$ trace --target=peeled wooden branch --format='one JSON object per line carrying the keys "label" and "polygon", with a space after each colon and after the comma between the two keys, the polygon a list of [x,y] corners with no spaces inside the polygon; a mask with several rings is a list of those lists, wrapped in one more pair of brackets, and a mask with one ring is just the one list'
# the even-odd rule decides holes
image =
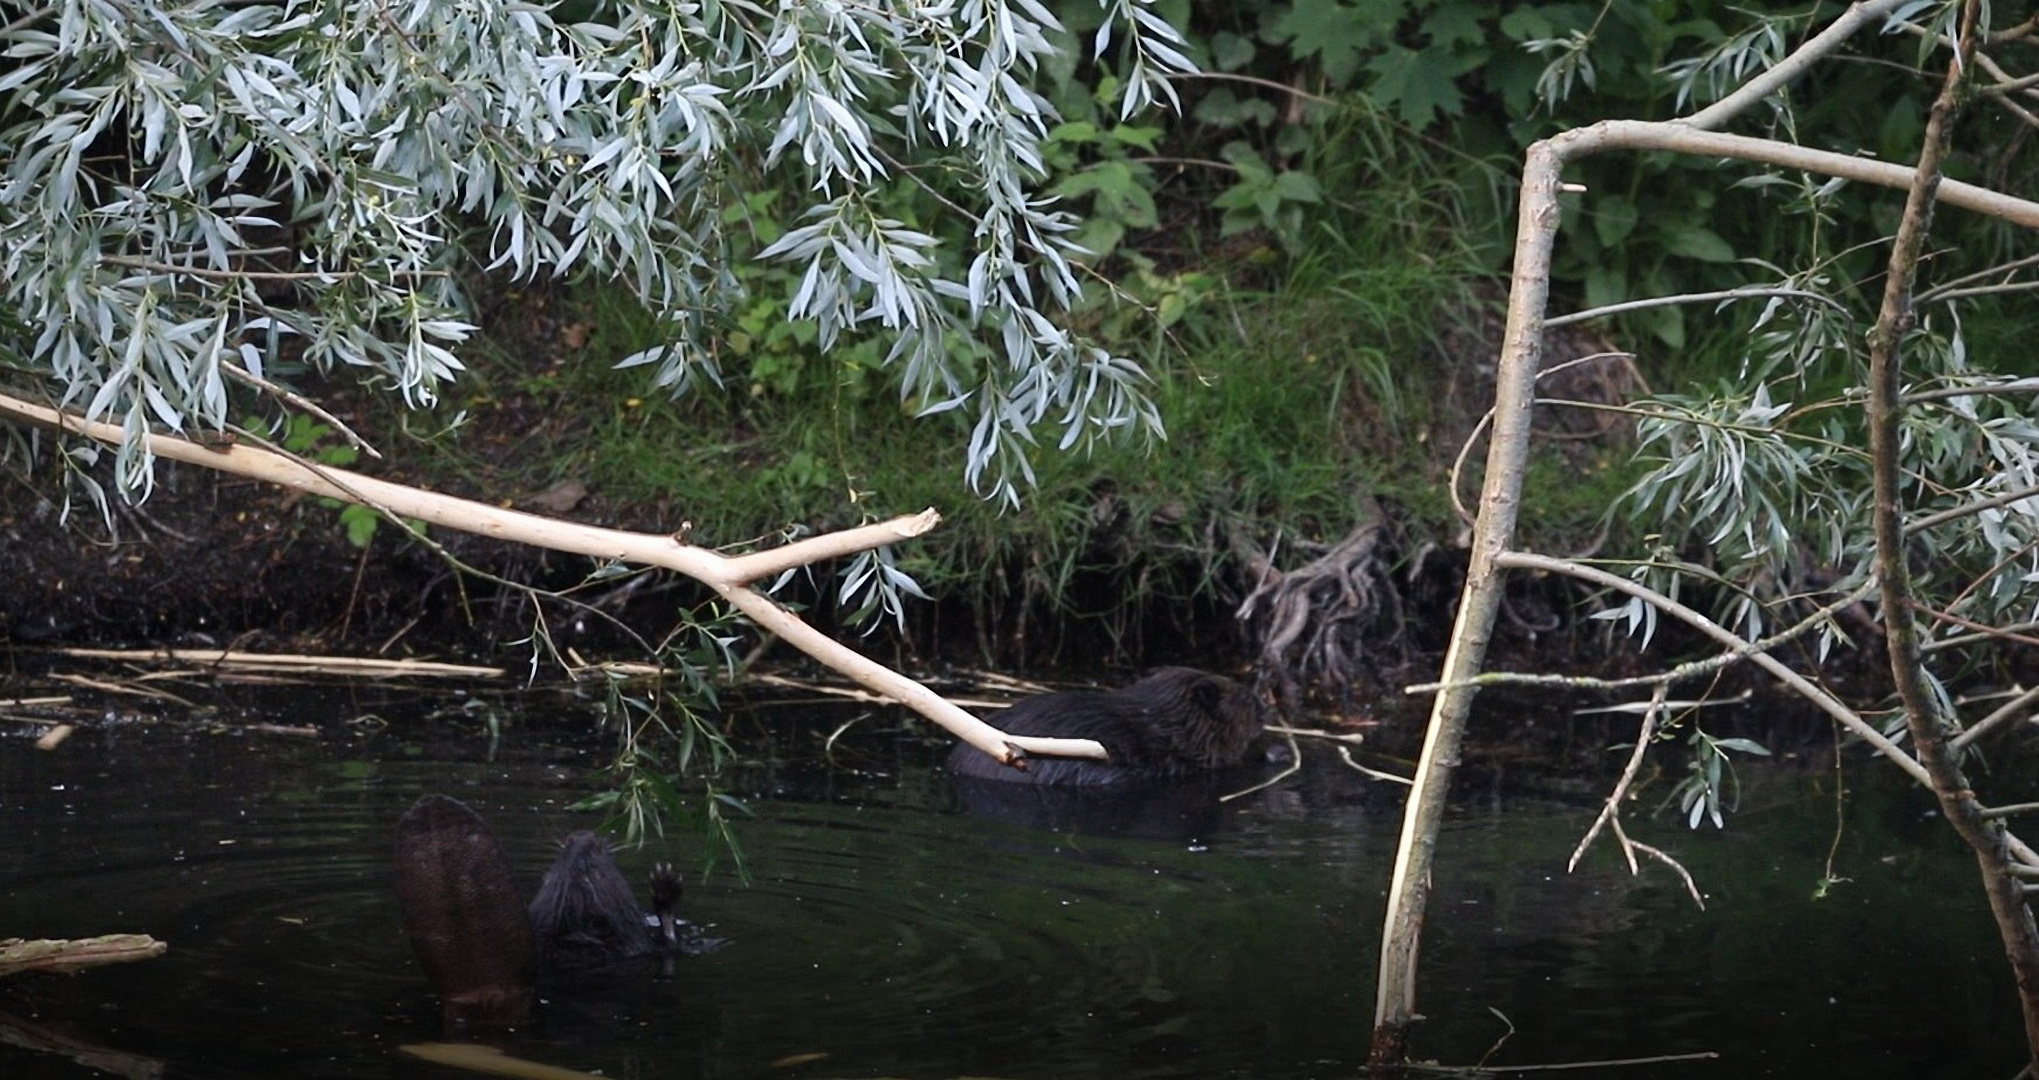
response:
{"label": "peeled wooden branch", "polygon": [[167,944],[140,934],[118,934],[85,939],[0,939],[0,977],[30,972],[66,973],[109,964],[130,962],[153,958],[167,952]]}
{"label": "peeled wooden branch", "polygon": [[440,1065],[480,1074],[512,1077],[518,1080],[601,1080],[596,1075],[509,1055],[498,1048],[472,1043],[422,1043],[401,1045],[398,1049],[401,1053]]}
{"label": "peeled wooden branch", "polygon": [[389,677],[445,677],[471,679],[504,678],[508,673],[503,668],[439,662],[371,657],[324,657],[307,655],[256,653],[221,648],[125,650],[77,647],[54,649],[55,654],[76,658],[143,664],[183,664],[218,670],[273,673],[328,674]]}
{"label": "peeled wooden branch", "polygon": [[[530,514],[314,464],[274,450],[244,445],[213,448],[171,435],[144,435],[147,450],[158,457],[227,472],[472,534],[592,557],[671,569],[703,583],[759,626],[874,693],[909,707],[1000,762],[1013,764],[1026,754],[1107,759],[1105,749],[1094,740],[1012,736],[976,718],[919,683],[877,663],[817,631],[750,585],[791,568],[924,535],[941,522],[935,510],[812,538],[766,551],[731,558],[669,536],[597,527]],[[12,418],[118,446],[125,440],[121,428],[0,394],[0,418]]]}

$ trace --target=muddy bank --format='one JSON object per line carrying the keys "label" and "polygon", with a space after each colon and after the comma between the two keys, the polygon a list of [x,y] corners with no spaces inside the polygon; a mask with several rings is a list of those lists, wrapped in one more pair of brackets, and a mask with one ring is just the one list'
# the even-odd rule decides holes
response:
{"label": "muddy bank", "polygon": [[[165,463],[159,466],[157,491],[141,505],[113,504],[110,521],[75,503],[66,521],[54,494],[14,473],[0,476],[0,580],[0,642],[22,645],[208,645],[254,650],[475,657],[522,655],[538,614],[557,645],[598,657],[645,661],[644,641],[659,641],[676,622],[675,611],[706,602],[706,589],[665,571],[582,587],[596,563],[586,558],[437,529],[420,543],[385,525],[360,547],[351,542],[334,505],[232,476]],[[1191,661],[1224,668],[1250,658],[1250,647],[1227,599],[1240,593],[1238,584],[1181,602],[1198,585],[1199,561],[1157,553],[1136,564],[1143,582],[1173,579],[1144,605],[1123,603],[1127,582],[1098,571],[1075,574],[1072,591],[1048,603],[1022,595],[1021,565],[978,596],[947,594],[910,605],[903,631],[886,622],[868,635],[842,623],[825,567],[814,583],[795,579],[776,595],[803,608],[803,617],[882,657],[921,663],[1103,667]],[[569,507],[543,505],[544,493],[505,503],[590,524],[655,533],[672,533],[683,523],[669,507],[613,504],[581,492]],[[574,591],[572,604],[515,587],[548,592]]]}
{"label": "muddy bank", "polygon": [[[1409,499],[1438,500],[1460,444],[1490,400],[1495,295],[1475,300],[1411,380],[1435,383],[1437,408],[1420,413],[1421,431],[1398,431],[1356,394],[1340,400],[1330,437],[1354,472],[1326,485],[1336,498],[1308,509],[1251,491],[1242,473],[1141,477],[1132,463],[1036,493],[1023,515],[990,518],[966,491],[944,487],[949,525],[899,553],[951,575],[930,601],[910,604],[904,627],[843,627],[826,567],[777,593],[820,627],[894,664],[1101,668],[1184,663],[1238,672],[1253,664],[1290,671],[1322,698],[1345,707],[1432,668],[1449,625],[1464,557],[1454,520]],[[155,495],[139,506],[115,505],[108,520],[81,497],[63,521],[61,476],[0,473],[0,574],[15,585],[0,596],[0,642],[212,645],[271,650],[480,657],[527,654],[534,626],[589,658],[641,659],[705,593],[691,582],[661,572],[587,584],[593,561],[437,529],[422,543],[385,523],[361,544],[335,504],[201,469],[160,464]],[[490,326],[501,354],[477,367],[458,431],[428,448],[391,404],[336,382],[307,391],[390,456],[351,465],[390,480],[590,524],[668,534],[724,509],[712,495],[601,479],[642,447],[604,420],[653,408],[570,383],[589,323],[556,297],[516,293],[492,298]],[[744,447],[718,462],[727,495],[770,487],[808,432],[764,440],[724,403],[691,405],[694,430],[708,446]],[[694,542],[772,544],[787,526],[821,530],[855,524],[859,507],[835,490],[765,500],[747,517],[701,525]],[[1568,591],[1525,580],[1499,648],[1593,648],[1575,634]],[[1594,414],[1545,408],[1557,466],[1584,473],[1625,452],[1625,438]],[[1415,446],[1425,476],[1404,499],[1372,491],[1363,477]],[[1632,392],[1620,370],[1585,381],[1575,368],[1554,394],[1617,402]],[[1551,363],[1608,348],[1600,339],[1578,335],[1549,342]],[[341,440],[328,431],[289,448],[329,463]],[[1251,433],[1274,453],[1292,434],[1264,425]],[[696,460],[706,451],[662,442],[662,458]],[[535,597],[525,590],[574,591],[573,602]],[[1185,425],[1179,443],[1210,437]]]}

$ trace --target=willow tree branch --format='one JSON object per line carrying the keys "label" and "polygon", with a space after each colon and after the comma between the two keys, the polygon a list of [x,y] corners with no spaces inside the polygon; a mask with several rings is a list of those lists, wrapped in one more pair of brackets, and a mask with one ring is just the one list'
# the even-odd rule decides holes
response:
{"label": "willow tree branch", "polygon": [[1985,499],[1963,504],[1912,521],[1905,526],[1905,533],[1912,534],[1991,509],[2030,499],[2039,493],[2039,484],[2014,489]]}
{"label": "willow tree branch", "polygon": [[382,460],[383,455],[371,444],[353,430],[350,426],[316,403],[291,390],[254,374],[238,365],[223,361],[220,368],[230,377],[246,385],[276,397],[289,405],[313,416],[333,427],[348,443],[375,460]]}
{"label": "willow tree branch", "polygon": [[[1565,160],[1613,149],[1661,150],[1698,156],[1735,159],[1826,175],[1898,190],[1909,190],[1915,173],[1911,167],[1763,139],[1695,129],[1687,123],[1630,120],[1611,120],[1564,132],[1548,140]],[[2027,227],[2039,227],[2039,203],[1963,182],[1944,179],[1938,185],[1939,201]]]}
{"label": "willow tree branch", "polygon": [[[1026,754],[1108,759],[1103,747],[1094,741],[1010,735],[962,710],[923,685],[865,657],[820,632],[750,585],[785,569],[917,537],[934,529],[942,519],[934,509],[745,556],[727,557],[669,536],[602,528],[538,516],[323,466],[315,467],[265,448],[241,445],[213,449],[172,435],[145,435],[147,451],[161,458],[218,470],[309,493],[372,506],[381,511],[472,534],[613,561],[655,566],[679,572],[704,584],[759,625],[863,687],[910,708],[1001,762],[1015,764]],[[124,436],[120,427],[0,394],[0,416],[120,446]]]}
{"label": "willow tree branch", "polygon": [[1916,320],[1912,292],[1930,228],[1944,161],[1973,67],[1979,0],[1964,0],[1956,37],[1957,51],[1930,112],[1917,165],[1891,250],[1878,319],[1869,335],[1868,420],[1872,468],[1872,523],[1889,664],[1912,742],[1946,822],[1972,850],[2003,946],[2017,982],[2030,1068],[2039,1069],[2039,927],[2026,901],[2005,825],[1987,817],[1961,766],[1953,745],[1954,719],[1925,669],[1906,544],[1901,431],[1904,416],[1902,342]]}
{"label": "willow tree branch", "polygon": [[[1670,685],[1711,674],[1760,653],[1766,653],[1805,635],[1846,608],[1859,603],[1878,588],[1874,580],[1868,580],[1788,627],[1759,640],[1749,641],[1708,658],[1685,662],[1657,674],[1608,679],[1594,677],[1506,672],[1483,672],[1472,679],[1474,686],[1500,685],[1561,687],[1568,689],[1613,690]],[[1446,684],[1434,682],[1405,686],[1405,694],[1431,693],[1445,689]],[[1654,605],[1663,594],[1645,587],[1637,595]],[[1587,565],[1568,561],[1569,565]]]}
{"label": "willow tree branch", "polygon": [[1754,663],[1824,712],[1924,785],[1930,778],[1919,762],[1825,689],[1766,652],[1755,651],[1751,643],[1700,612],[1639,583],[1593,567],[1558,558],[1512,550],[1499,557],[1503,566],[1564,574],[1642,599]]}
{"label": "willow tree branch", "polygon": [[2039,253],[1959,276],[1920,293],[1916,299],[1916,303],[1925,304],[1941,299],[1946,290],[1958,289],[1990,278],[2007,277],[2022,269],[2039,265]]}
{"label": "willow tree branch", "polygon": [[[1906,406],[1938,400],[1966,397],[1978,397],[2039,392],[2039,378],[2026,378],[1994,383],[1959,386],[1948,386],[1913,392],[1904,395],[1903,402]],[[2039,288],[2039,282],[2028,283]]]}
{"label": "willow tree branch", "polygon": [[[1983,736],[2010,721],[2030,714],[2035,703],[2039,703],[2039,686],[2027,690],[1991,713],[1952,739],[1950,745],[1958,755]],[[1989,817],[2003,816],[2000,814],[1985,814]]]}
{"label": "willow tree branch", "polygon": [[1710,106],[1690,116],[1673,122],[1703,130],[1716,128],[1765,99],[1802,75],[1818,62],[1860,31],[1872,20],[1886,16],[1900,6],[1905,0],[1871,0],[1854,4],[1822,32],[1806,42],[1785,59]]}
{"label": "willow tree branch", "polygon": [[[1541,359],[1564,166],[1572,160],[1610,150],[1653,150],[1750,161],[1908,190],[1915,173],[1911,168],[1708,130],[1759,102],[1880,16],[1896,9],[1899,0],[1872,0],[1856,5],[1780,64],[1706,110],[1679,122],[1607,121],[1542,140],[1526,149],[1519,193],[1511,286],[1479,514],[1472,531],[1468,568],[1439,680],[1449,685],[1434,700],[1412,792],[1405,809],[1384,918],[1369,1073],[1378,1076],[1400,1075],[1406,1059],[1407,1035],[1414,1020],[1417,953],[1450,776],[1463,742],[1475,690],[1467,681],[1480,673],[1500,609],[1504,565],[1519,517],[1530,437],[1533,390]],[[2039,203],[1972,185],[1945,182],[1938,186],[1943,200],[2017,223],[2039,227]],[[1760,655],[1755,662],[1819,696],[1825,696],[1772,657]],[[1860,723],[1835,701],[1833,707]]]}
{"label": "willow tree branch", "polygon": [[1788,287],[1747,287],[1719,291],[1647,298],[1621,302],[1550,318],[1545,321],[1546,329],[1552,329],[1571,324],[1628,312],[1659,307],[1766,297],[1796,298],[1819,302],[1844,313],[1847,309],[1836,301],[1819,293]]}
{"label": "willow tree branch", "polygon": [[[1567,864],[1567,873],[1573,872],[1589,847],[1605,826],[1619,818],[1621,805],[1646,756],[1648,746],[1655,734],[1657,722],[1665,707],[1668,685],[1662,683],[1656,687],[1643,715],[1630,757],[1621,775],[1605,800],[1602,809],[1576,847]],[[1630,850],[1624,847],[1631,874],[1636,874],[1639,869]]]}

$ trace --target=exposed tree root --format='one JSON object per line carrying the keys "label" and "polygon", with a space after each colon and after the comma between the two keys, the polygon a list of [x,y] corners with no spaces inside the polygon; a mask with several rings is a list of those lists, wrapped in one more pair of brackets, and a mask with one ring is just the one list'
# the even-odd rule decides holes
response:
{"label": "exposed tree root", "polygon": [[1342,539],[1297,568],[1283,572],[1243,529],[1231,529],[1230,545],[1246,570],[1251,589],[1236,611],[1259,645],[1255,662],[1257,679],[1272,690],[1279,705],[1291,709],[1308,692],[1349,702],[1355,672],[1378,669],[1369,650],[1393,639],[1392,629],[1404,622],[1403,598],[1393,579],[1388,529],[1377,512]]}

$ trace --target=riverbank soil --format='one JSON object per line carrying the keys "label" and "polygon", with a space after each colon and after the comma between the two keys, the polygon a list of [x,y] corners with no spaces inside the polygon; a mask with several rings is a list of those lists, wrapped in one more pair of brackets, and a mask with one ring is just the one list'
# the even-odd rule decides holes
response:
{"label": "riverbank soil", "polygon": [[[982,505],[957,479],[952,445],[938,426],[898,428],[896,404],[879,403],[869,427],[916,432],[948,526],[898,556],[936,595],[860,641],[860,648],[920,663],[1140,665],[1185,661],[1242,671],[1255,659],[1291,666],[1309,686],[1339,699],[1435,661],[1456,594],[1465,531],[1443,493],[1464,442],[1488,406],[1500,329],[1498,294],[1478,288],[1409,369],[1406,391],[1427,398],[1423,411],[1395,413],[1362,394],[1346,393],[1331,417],[1348,472],[1326,485],[1346,511],[1299,516],[1293,507],[1238,496],[1248,484],[1215,468],[1191,478],[1141,474],[1142,463],[1223,436],[1270,457],[1294,452],[1292,431],[1234,416],[1219,433],[1189,410],[1153,452],[1069,463],[1015,514]],[[703,601],[691,583],[655,575],[589,585],[571,606],[518,589],[570,590],[596,569],[589,560],[435,529],[426,543],[331,502],[200,469],[159,463],[155,491],[137,505],[109,498],[105,515],[47,451],[0,473],[0,639],[16,644],[157,644],[385,655],[529,655],[525,640],[540,622],[557,647],[622,659],[644,659],[642,642],[664,637],[678,608]],[[607,344],[602,304],[554,292],[499,289],[484,305],[488,339],[459,400],[420,416],[353,386],[302,375],[298,385],[383,453],[382,461],[358,460],[332,426],[304,417],[266,420],[273,440],[309,458],[484,501],[611,527],[668,533],[713,520],[712,544],[855,524],[861,509],[831,480],[810,497],[757,500],[754,489],[813,459],[811,431],[765,432],[741,385],[676,402],[631,394],[633,384],[589,354]],[[629,483],[647,431],[663,431],[674,444],[665,457],[704,460],[726,447],[730,488],[765,508],[744,521],[717,515],[708,499]],[[1544,406],[1548,470],[1606,482],[1627,459],[1627,434],[1604,413]],[[1557,372],[1545,390],[1553,398],[1617,405],[1636,390],[1632,364],[1605,340],[1577,332],[1551,340],[1549,365],[1600,355]],[[1528,582],[1510,616],[1514,646],[1546,648],[1571,621],[1568,595]],[[833,632],[847,635],[826,579],[793,582],[783,594]],[[1599,529],[1600,506],[1584,503],[1540,525],[1582,543]],[[1465,501],[1477,497],[1477,445],[1457,483]],[[1418,431],[1383,426],[1396,415],[1421,419]],[[1159,373],[1162,379],[1227,378],[1205,371]]]}

